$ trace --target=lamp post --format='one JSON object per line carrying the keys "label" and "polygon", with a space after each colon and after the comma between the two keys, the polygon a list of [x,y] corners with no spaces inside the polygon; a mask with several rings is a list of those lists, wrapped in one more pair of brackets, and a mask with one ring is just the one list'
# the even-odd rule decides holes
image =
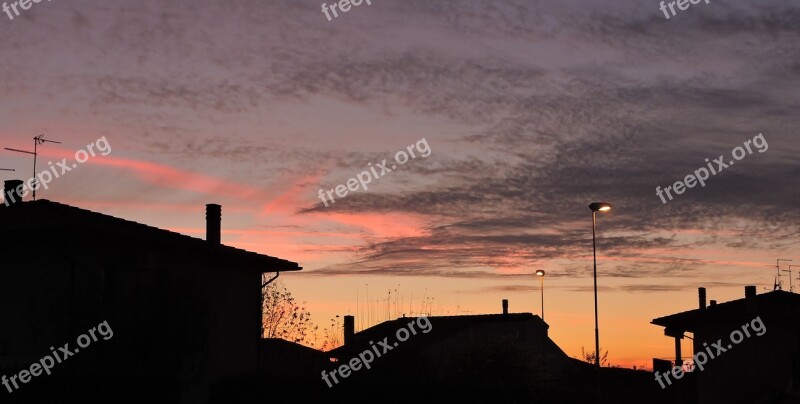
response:
{"label": "lamp post", "polygon": [[541,317],[544,322],[544,281],[545,271],[543,270],[537,270],[535,274],[541,278],[541,288],[540,286],[541,294]]}
{"label": "lamp post", "polygon": [[596,212],[607,212],[611,210],[611,206],[609,203],[601,202],[594,202],[589,205],[589,207],[592,211],[593,250],[594,268],[594,294],[595,328],[595,366],[599,368],[600,366],[600,351],[599,338],[598,315],[597,290],[597,272],[596,249],[596,239],[595,235],[596,219]]}

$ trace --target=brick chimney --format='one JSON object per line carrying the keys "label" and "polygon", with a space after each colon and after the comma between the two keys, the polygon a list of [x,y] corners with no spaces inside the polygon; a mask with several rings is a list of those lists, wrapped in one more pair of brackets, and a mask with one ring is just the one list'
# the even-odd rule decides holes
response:
{"label": "brick chimney", "polygon": [[745,286],[745,306],[746,312],[752,314],[757,311],[757,298],[756,300],[757,291],[756,286],[750,285]]}
{"label": "brick chimney", "polygon": [[503,312],[501,312],[505,315],[508,314],[508,301],[507,299],[503,299],[502,302],[502,308]]}
{"label": "brick chimney", "polygon": [[206,204],[206,240],[210,243],[218,245],[221,244],[221,206],[217,204]]}
{"label": "brick chimney", "polygon": [[345,315],[343,323],[344,333],[344,344],[345,346],[349,345],[352,341],[355,333],[354,328],[354,316],[350,315]]}
{"label": "brick chimney", "polygon": [[699,305],[699,309],[701,310],[705,310],[706,308],[706,288],[702,287],[698,288]]}
{"label": "brick chimney", "polygon": [[18,192],[19,187],[23,185],[23,181],[19,180],[6,180],[4,183],[4,190],[3,194],[4,198],[4,202],[6,206],[11,206],[16,204],[22,202],[22,194]]}

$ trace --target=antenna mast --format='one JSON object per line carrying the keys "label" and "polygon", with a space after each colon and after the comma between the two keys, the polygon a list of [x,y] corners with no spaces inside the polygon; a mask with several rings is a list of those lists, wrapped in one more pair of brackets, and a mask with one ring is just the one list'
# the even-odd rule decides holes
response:
{"label": "antenna mast", "polygon": [[[780,277],[781,277],[780,272],[781,272],[780,267],[780,261],[793,261],[790,259],[777,259],[776,262],[776,267],[777,275],[773,290],[782,290],[782,283]],[[791,278],[790,281],[791,283]]]}
{"label": "antenna mast", "polygon": [[790,265],[792,264],[788,265],[789,269],[788,271],[786,270],[782,271],[784,272],[788,272],[789,273],[790,285],[790,292],[793,292],[792,281],[792,267],[796,267],[799,265]]}
{"label": "antenna mast", "polygon": [[32,186],[32,190],[33,200],[36,201],[36,189],[38,188],[38,184],[36,180],[36,167],[38,152],[38,145],[45,143],[51,143],[60,144],[61,142],[44,139],[45,134],[41,134],[41,135],[34,137],[34,152],[9,148],[4,148],[7,150],[21,153],[30,154],[34,155],[33,170],[33,174],[31,182]]}

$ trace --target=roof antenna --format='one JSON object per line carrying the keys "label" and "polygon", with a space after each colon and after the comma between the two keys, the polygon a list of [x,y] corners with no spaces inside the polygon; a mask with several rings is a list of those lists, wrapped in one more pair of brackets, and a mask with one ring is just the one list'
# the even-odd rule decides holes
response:
{"label": "roof antenna", "polygon": [[781,277],[780,272],[781,272],[780,267],[780,261],[793,261],[790,259],[777,259],[776,262],[776,266],[777,274],[776,281],[774,285],[774,289],[772,290],[782,290],[782,283],[780,277]]}
{"label": "roof antenna", "polygon": [[782,272],[787,272],[789,273],[790,285],[790,292],[794,293],[793,292],[792,279],[792,267],[798,267],[798,265],[790,265],[792,264],[788,265],[789,269],[787,270],[782,270]]}
{"label": "roof antenna", "polygon": [[36,201],[36,191],[37,187],[36,176],[36,165],[38,153],[38,145],[45,143],[51,143],[60,144],[61,142],[44,139],[45,134],[41,134],[41,135],[34,137],[34,152],[9,148],[4,148],[7,150],[21,153],[30,154],[34,155],[33,174],[32,178],[32,182],[33,200]]}

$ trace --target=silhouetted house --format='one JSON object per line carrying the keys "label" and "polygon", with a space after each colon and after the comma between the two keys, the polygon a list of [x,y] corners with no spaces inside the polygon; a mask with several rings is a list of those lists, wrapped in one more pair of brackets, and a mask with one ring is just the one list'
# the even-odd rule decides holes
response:
{"label": "silhouetted house", "polygon": [[[651,323],[665,328],[665,335],[675,339],[675,360],[679,362],[698,354],[698,361],[704,360],[698,353],[703,353],[708,358],[701,371],[697,362],[693,372],[667,386],[668,389],[679,389],[696,383],[696,394],[690,389],[685,389],[682,402],[696,402],[700,404],[727,403],[793,403],[800,402],[800,330],[800,295],[780,290],[757,295],[755,286],[747,286],[745,290],[745,298],[718,304],[713,299],[707,307],[705,287],[699,289],[699,308],[655,319]],[[683,354],[679,342],[687,332],[693,333],[693,352]]]}
{"label": "silhouetted house", "polygon": [[[549,325],[538,316],[528,313],[508,313],[505,303],[503,314],[425,317],[429,323],[418,317],[402,318],[382,323],[358,333],[354,333],[354,317],[345,316],[345,345],[329,352],[332,361],[326,369],[328,379],[332,381],[331,371],[337,370],[338,383],[330,389],[343,402],[369,402],[370,397],[381,396],[381,403],[423,402],[427,403],[460,402],[590,403],[595,401],[621,403],[641,403],[645,396],[650,404],[665,402],[655,398],[656,390],[650,373],[625,369],[602,368],[600,373],[591,365],[568,356],[548,336]],[[362,367],[345,378],[341,376],[341,365],[352,367],[353,361],[370,351],[377,353],[368,370]],[[411,322],[417,333],[401,331],[412,329]]]}
{"label": "silhouetted house", "polygon": [[[374,360],[374,373],[393,373],[396,378],[411,372],[415,377],[423,374],[426,379],[441,379],[483,375],[500,375],[513,372],[521,372],[543,378],[562,369],[572,360],[546,335],[549,327],[539,316],[528,313],[500,314],[425,317],[430,324],[429,331],[420,330],[420,317],[407,317],[385,322],[357,333],[351,328],[345,328],[345,345],[329,352],[330,357],[338,363],[344,363],[386,338],[392,349],[383,356]],[[417,331],[405,341],[398,341],[397,330],[410,328],[408,323],[414,323]],[[379,346],[378,351],[382,352],[386,349]]]}
{"label": "silhouetted house", "polygon": [[[45,200],[0,206],[0,303],[2,310],[0,341],[0,374],[13,375],[50,353],[50,348],[69,343],[72,350],[76,347],[76,338],[106,320],[113,331],[112,339],[97,341],[54,368],[51,376],[40,376],[11,394],[15,397],[32,397],[31,402],[48,398],[48,392],[59,402],[80,392],[97,401],[105,394],[108,402],[147,400],[155,402],[205,402],[212,386],[223,378],[257,372],[261,339],[261,273],[301,270],[297,263],[226,246],[220,244],[220,206],[207,205],[207,241],[117,218]],[[75,402],[89,402],[70,397]]]}
{"label": "silhouetted house", "polygon": [[[318,362],[317,354],[307,348],[276,340],[269,343],[272,354],[265,348],[263,357],[269,371],[254,387],[241,383],[227,389],[240,392],[243,397],[268,397],[279,402],[315,403],[322,402],[355,404],[380,402],[386,404],[472,402],[523,403],[590,403],[599,398],[604,402],[641,404],[643,397],[651,404],[667,403],[657,397],[658,390],[649,372],[606,368],[599,372],[592,365],[567,356],[548,336],[549,326],[539,317],[529,313],[509,314],[504,306],[504,314],[418,317],[404,317],[382,323],[356,333],[354,316],[344,316],[344,345],[323,354],[325,361]],[[246,393],[250,387],[258,393]],[[595,389],[598,384],[602,386],[600,393]]]}
{"label": "silhouetted house", "polygon": [[312,375],[315,382],[319,377],[319,373],[329,362],[328,356],[325,352],[293,342],[288,341],[278,338],[264,338],[261,343],[261,375],[267,379],[297,379]]}
{"label": "silhouetted house", "polygon": [[296,343],[278,338],[266,338],[261,340],[260,369],[257,375],[245,375],[245,377],[231,377],[217,385],[212,395],[212,403],[238,403],[291,402],[302,403],[327,402],[336,403],[331,399],[328,389],[320,381],[320,373],[330,362],[325,352]]}

